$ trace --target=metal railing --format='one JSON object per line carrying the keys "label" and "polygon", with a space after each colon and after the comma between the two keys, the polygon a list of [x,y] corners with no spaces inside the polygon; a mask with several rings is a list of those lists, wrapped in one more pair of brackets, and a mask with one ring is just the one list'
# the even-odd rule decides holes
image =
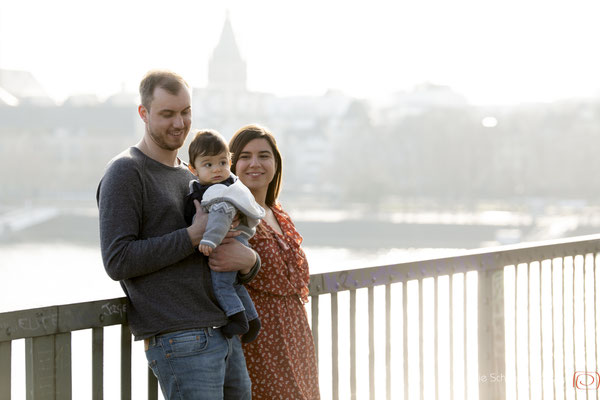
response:
{"label": "metal railing", "polygon": [[[367,290],[367,305],[368,343],[359,343],[363,348],[368,346],[368,383],[368,389],[361,398],[414,399],[433,398],[437,399],[472,398],[490,399],[527,398],[531,399],[562,398],[584,391],[588,397],[598,398],[598,366],[597,291],[596,267],[600,244],[600,234],[568,239],[469,251],[456,256],[377,267],[312,275],[310,287],[312,328],[317,349],[326,339],[319,334],[320,300],[326,294],[330,295],[331,345],[331,398],[340,399],[340,372],[346,370],[348,375],[344,389],[349,388],[348,398],[357,398],[357,383],[367,375],[357,374],[357,292]],[[349,365],[340,368],[340,311],[337,297],[345,292],[349,292],[347,311]],[[377,336],[375,320],[375,289],[384,288],[385,334]],[[385,385],[376,385],[375,361],[378,346],[385,359]],[[395,320],[399,320],[402,327],[395,335],[391,332]],[[425,308],[428,292],[433,298],[428,314]],[[401,363],[393,370],[394,355],[401,357]],[[476,278],[474,286],[467,284],[469,275]],[[476,318],[467,311],[476,305]],[[440,327],[447,323],[444,336]],[[447,382],[441,391],[444,374]],[[440,354],[445,347],[445,361]],[[383,335],[383,342],[375,341]],[[443,285],[445,296],[440,295]]]}
{"label": "metal railing", "polygon": [[[0,314],[0,400],[11,399],[11,362],[12,356],[11,345],[14,340],[25,338],[26,394],[27,400],[72,399],[72,370],[71,333],[83,329],[92,329],[92,399],[103,399],[104,379],[103,365],[104,361],[104,326],[121,325],[120,365],[121,375],[121,399],[131,399],[131,349],[132,337],[127,324],[127,302],[125,298],[118,298],[84,303],[55,306],[10,312]],[[148,377],[148,400],[157,399],[157,381],[150,371]]]}
{"label": "metal railing", "polygon": [[[311,275],[310,290],[311,300],[310,317],[322,378],[330,365],[331,386],[322,398],[452,399],[565,398],[574,391],[585,390],[587,395],[598,398],[598,392],[587,392],[598,385],[597,273],[596,267],[600,244],[600,235],[464,252],[455,256],[376,267]],[[114,299],[17,311],[0,314],[0,400],[11,399],[11,375],[12,341],[25,338],[25,366],[27,399],[72,399],[71,332],[92,329],[92,399],[103,399],[103,365],[104,327],[121,324],[120,390],[122,399],[130,399],[132,391],[131,335],[127,323],[126,299]],[[148,368],[148,399],[158,399],[157,381]],[[329,310],[318,305],[329,302]],[[366,301],[356,300],[366,296]]]}

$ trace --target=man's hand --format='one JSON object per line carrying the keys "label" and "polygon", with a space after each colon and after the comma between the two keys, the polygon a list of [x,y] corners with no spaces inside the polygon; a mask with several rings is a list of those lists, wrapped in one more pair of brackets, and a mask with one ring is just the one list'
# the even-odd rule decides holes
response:
{"label": "man's hand", "polygon": [[234,232],[230,232],[223,240],[220,245],[215,248],[209,257],[209,265],[211,269],[218,272],[231,271],[241,271],[242,274],[248,274],[256,262],[256,253],[251,249],[232,237]]}
{"label": "man's hand", "polygon": [[196,210],[192,224],[187,229],[188,234],[193,245],[198,246],[204,234],[208,218],[208,213],[204,212],[198,200],[194,200],[194,203]]}

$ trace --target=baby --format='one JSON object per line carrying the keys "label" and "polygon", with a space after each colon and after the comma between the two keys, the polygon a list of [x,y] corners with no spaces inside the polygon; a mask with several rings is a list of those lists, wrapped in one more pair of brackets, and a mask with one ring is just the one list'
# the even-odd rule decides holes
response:
{"label": "baby", "polygon": [[[230,170],[231,156],[227,144],[222,136],[214,130],[202,130],[197,132],[189,147],[189,169],[198,179],[190,181],[190,191],[185,200],[185,217],[188,224],[192,222],[195,212],[194,200],[198,200],[203,208],[208,214],[208,220],[203,237],[198,248],[206,257],[219,245],[231,227],[236,215],[239,223],[235,229],[243,232],[235,238],[248,247],[248,239],[254,235],[256,226],[265,215],[264,209],[256,203],[253,195]],[[255,307],[246,290],[242,285],[236,283],[237,271],[225,272],[211,271],[213,290],[221,308],[225,311],[229,321],[222,329],[225,336],[242,335],[242,341],[246,343],[253,341],[257,336],[261,325]]]}

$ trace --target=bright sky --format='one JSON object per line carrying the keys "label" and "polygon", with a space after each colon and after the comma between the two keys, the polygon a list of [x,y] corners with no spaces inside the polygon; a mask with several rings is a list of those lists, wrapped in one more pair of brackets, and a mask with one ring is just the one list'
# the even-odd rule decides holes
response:
{"label": "bright sky", "polygon": [[134,92],[144,72],[152,68],[168,68],[181,73],[195,88],[206,85],[208,59],[218,40],[228,8],[238,42],[248,67],[248,86],[250,90],[286,95],[299,94],[321,94],[331,87],[361,98],[410,88],[425,81],[451,86],[474,103],[512,103],[524,101],[545,101],[574,96],[600,95],[600,0],[306,0],[295,2],[276,0],[205,1],[201,0],[51,0],[0,0],[0,68],[30,70],[51,96],[61,100],[73,93],[97,93],[101,98],[125,88]]}

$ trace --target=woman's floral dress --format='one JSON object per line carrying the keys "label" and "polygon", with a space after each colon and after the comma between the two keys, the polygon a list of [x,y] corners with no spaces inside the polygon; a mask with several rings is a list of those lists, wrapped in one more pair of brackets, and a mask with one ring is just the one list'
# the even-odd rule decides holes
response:
{"label": "woman's floral dress", "polygon": [[289,216],[279,205],[271,207],[283,233],[281,235],[264,222],[260,223],[254,237],[250,239],[250,245],[260,256],[262,266],[256,277],[246,286],[260,317],[262,328],[256,340],[244,345],[244,352],[250,377],[252,382],[252,399],[319,400],[318,371],[313,340],[304,305],[308,300],[309,271],[305,254],[301,248],[302,238],[296,230]]}

